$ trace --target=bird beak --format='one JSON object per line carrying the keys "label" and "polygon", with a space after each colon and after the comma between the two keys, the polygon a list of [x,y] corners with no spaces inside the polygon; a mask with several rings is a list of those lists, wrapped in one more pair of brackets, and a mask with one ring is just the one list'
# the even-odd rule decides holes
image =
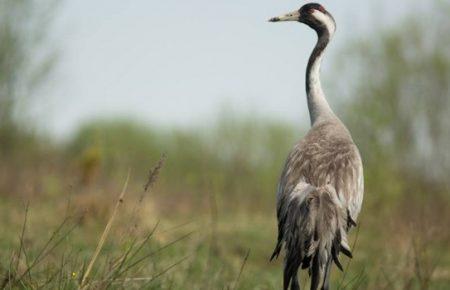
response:
{"label": "bird beak", "polygon": [[290,21],[299,21],[300,19],[300,12],[298,11],[294,11],[292,12],[281,16],[275,17],[274,17],[268,20],[270,22]]}

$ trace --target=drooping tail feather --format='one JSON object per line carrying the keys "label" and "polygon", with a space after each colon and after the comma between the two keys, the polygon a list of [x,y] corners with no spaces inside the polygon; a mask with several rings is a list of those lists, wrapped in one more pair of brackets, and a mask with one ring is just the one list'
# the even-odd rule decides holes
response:
{"label": "drooping tail feather", "polygon": [[[342,271],[342,266],[339,260],[340,251],[349,257],[352,257],[350,249],[348,245],[347,234],[349,219],[346,209],[341,204],[333,187],[327,186],[316,188],[307,192],[305,196],[294,195],[287,205],[285,215],[286,220],[285,222],[283,235],[285,242],[286,253],[284,273],[284,289],[287,290],[295,277],[299,268],[305,269],[308,268],[311,278],[311,290],[317,290],[328,281],[329,270],[332,260]],[[278,255],[279,250],[278,245],[274,252],[274,256]]]}

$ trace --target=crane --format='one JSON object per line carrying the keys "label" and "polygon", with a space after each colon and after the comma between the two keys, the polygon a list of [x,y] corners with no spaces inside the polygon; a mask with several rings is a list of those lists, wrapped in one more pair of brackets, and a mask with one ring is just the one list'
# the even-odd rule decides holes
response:
{"label": "crane", "polygon": [[308,3],[296,11],[268,20],[272,22],[293,21],[306,24],[317,33],[318,39],[309,59],[306,70],[306,91],[311,127],[303,139],[296,143],[287,158],[279,182],[277,192],[278,239],[271,260],[278,257],[283,247],[285,251],[283,289],[299,290],[298,272],[300,268],[308,269],[311,281],[311,290],[321,289],[328,290],[330,286],[330,273],[333,262],[342,270],[342,266],[339,260],[340,252],[351,258],[352,254],[348,244],[347,233],[354,226],[361,209],[364,191],[363,168],[359,151],[346,127],[331,109],[323,92],[320,80],[320,67],[325,50],[336,30],[335,18],[321,5],[316,3]]}

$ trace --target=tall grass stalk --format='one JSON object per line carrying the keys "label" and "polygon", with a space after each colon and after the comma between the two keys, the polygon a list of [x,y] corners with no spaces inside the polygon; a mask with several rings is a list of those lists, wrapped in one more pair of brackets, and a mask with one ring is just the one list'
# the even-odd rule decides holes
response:
{"label": "tall grass stalk", "polygon": [[94,253],[82,278],[80,286],[80,289],[85,289],[87,282],[88,277],[101,250],[102,249],[110,231],[114,220],[116,216],[121,205],[123,204],[125,195],[127,191],[128,184],[130,176],[130,171],[129,169],[125,183],[116,203],[113,211],[108,221]]}

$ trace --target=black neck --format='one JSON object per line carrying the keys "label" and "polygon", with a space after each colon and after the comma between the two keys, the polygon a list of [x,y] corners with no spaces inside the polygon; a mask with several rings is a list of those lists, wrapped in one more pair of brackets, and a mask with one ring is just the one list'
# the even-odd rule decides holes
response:
{"label": "black neck", "polygon": [[306,91],[308,95],[310,93],[311,85],[311,70],[314,64],[318,63],[316,62],[321,62],[321,55],[322,57],[324,51],[328,45],[330,41],[330,33],[325,29],[321,29],[323,30],[317,30],[318,40],[310,56],[307,67],[306,74]]}

